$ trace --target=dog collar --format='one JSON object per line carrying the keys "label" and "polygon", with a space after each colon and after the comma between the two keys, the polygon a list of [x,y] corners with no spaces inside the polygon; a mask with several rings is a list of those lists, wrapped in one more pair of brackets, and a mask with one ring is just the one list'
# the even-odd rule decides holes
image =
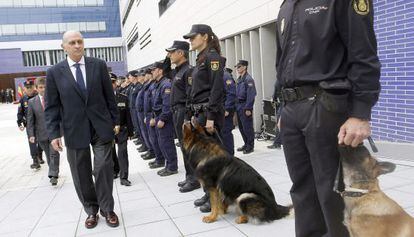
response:
{"label": "dog collar", "polygon": [[344,197],[360,197],[364,196],[364,195],[369,193],[369,190],[363,189],[354,188],[350,187],[346,187],[344,191],[342,193],[341,191],[341,196]]}

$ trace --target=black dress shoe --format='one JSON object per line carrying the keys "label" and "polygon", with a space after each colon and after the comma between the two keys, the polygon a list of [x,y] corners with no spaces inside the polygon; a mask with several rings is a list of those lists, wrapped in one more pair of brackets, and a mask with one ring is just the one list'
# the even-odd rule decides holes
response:
{"label": "black dress shoe", "polygon": [[156,158],[155,154],[151,153],[150,152],[147,156],[143,157],[143,160],[148,160]]}
{"label": "black dress shoe", "polygon": [[204,196],[200,198],[195,200],[194,203],[195,206],[201,206],[208,201],[209,201],[209,197],[206,193]]}
{"label": "black dress shoe", "polygon": [[131,186],[131,182],[129,180],[125,179],[121,179],[120,184],[121,182],[121,185],[127,186]]}
{"label": "black dress shoe", "polygon": [[275,144],[277,145],[273,144],[266,147],[269,149],[281,149],[281,145],[279,144]]}
{"label": "black dress shoe", "polygon": [[164,164],[160,164],[156,162],[149,164],[149,168],[152,169],[161,168],[165,166]]}
{"label": "black dress shoe", "polygon": [[149,154],[150,152],[149,151],[143,154],[141,154],[141,156],[142,158]]}
{"label": "black dress shoe", "polygon": [[39,161],[37,157],[34,157],[33,160],[33,162],[30,166],[31,169],[37,169],[41,168],[40,163],[39,165]]}
{"label": "black dress shoe", "polygon": [[245,150],[246,148],[246,146],[244,146],[237,148],[237,152],[238,150],[240,152]]}
{"label": "black dress shoe", "polygon": [[188,182],[178,190],[182,193],[190,192],[199,188],[200,188],[200,184],[198,183],[194,183]]}
{"label": "black dress shoe", "polygon": [[201,206],[200,205],[200,210],[202,213],[206,213],[211,212],[211,206],[210,201],[208,201],[205,203]]}
{"label": "black dress shoe", "polygon": [[43,159],[42,158],[42,157],[37,158],[39,159],[39,163],[42,164],[44,164],[45,163]]}
{"label": "black dress shoe", "polygon": [[249,154],[253,152],[254,150],[252,147],[251,149],[247,149],[243,151],[243,154]]}
{"label": "black dress shoe", "polygon": [[141,145],[137,150],[138,150],[138,152],[142,153],[143,152],[147,152],[148,150],[146,146],[145,145]]}
{"label": "black dress shoe", "polygon": [[52,186],[56,186],[58,182],[58,179],[55,177],[51,177],[50,180],[50,184],[51,182]]}
{"label": "black dress shoe", "polygon": [[173,171],[166,168],[156,173],[162,177],[164,177],[176,174],[178,173],[178,170]]}
{"label": "black dress shoe", "polygon": [[178,182],[177,186],[178,184],[178,187],[183,187],[187,182],[187,180],[182,181]]}

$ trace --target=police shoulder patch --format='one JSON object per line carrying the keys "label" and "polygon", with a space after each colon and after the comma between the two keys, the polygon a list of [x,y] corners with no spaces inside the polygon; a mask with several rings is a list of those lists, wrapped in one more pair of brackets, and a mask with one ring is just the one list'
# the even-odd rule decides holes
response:
{"label": "police shoulder patch", "polygon": [[211,61],[211,70],[216,71],[218,70],[220,65],[219,61]]}
{"label": "police shoulder patch", "polygon": [[357,14],[362,15],[367,15],[369,12],[370,6],[368,2],[372,0],[353,0],[353,2],[352,4],[354,9]]}

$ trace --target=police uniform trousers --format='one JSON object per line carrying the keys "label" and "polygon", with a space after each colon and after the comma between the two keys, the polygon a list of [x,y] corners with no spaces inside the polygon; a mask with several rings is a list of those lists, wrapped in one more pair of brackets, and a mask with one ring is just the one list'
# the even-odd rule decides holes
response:
{"label": "police uniform trousers", "polygon": [[129,163],[127,146],[128,142],[128,130],[126,126],[122,126],[120,130],[119,134],[117,134],[115,138],[115,142],[117,145],[118,150],[117,155],[117,161],[119,164],[119,168],[120,178],[123,179],[128,179],[129,169]]}
{"label": "police uniform trousers", "polygon": [[234,121],[233,123],[234,112],[229,112],[228,116],[224,118],[224,124],[221,134],[224,146],[229,154],[234,155],[234,138],[232,132],[232,131],[234,128]]}
{"label": "police uniform trousers", "polygon": [[[76,192],[84,208],[85,212],[89,215],[97,214],[98,210],[100,209],[105,212],[113,211],[114,207],[114,200],[112,195],[113,189],[113,170],[112,149],[113,141],[102,141],[96,133],[92,133],[91,145],[94,154],[93,165],[93,169],[92,171],[91,152],[89,147],[82,149],[75,149],[67,148],[67,157],[71,172]],[[95,183],[92,178],[93,174]]]}
{"label": "police uniform trousers", "polygon": [[[171,171],[175,171],[178,169],[177,162],[177,153],[175,144],[174,139],[174,133],[175,135],[172,119],[172,117],[166,121],[164,121],[164,127],[159,129],[156,125],[156,133],[161,152],[166,162],[166,168]],[[157,116],[156,121],[157,125],[159,120],[159,119]]]}
{"label": "police uniform trousers", "polygon": [[281,109],[280,108],[276,108],[275,111],[276,119],[275,132],[275,136],[274,140],[273,145],[278,146],[282,145],[282,143],[281,134],[279,129],[277,125],[280,118],[280,113]]}
{"label": "police uniform trousers", "polygon": [[333,191],[334,183],[339,163],[339,154],[337,149],[338,143],[337,136],[340,126],[344,123],[347,118],[347,114],[336,113],[327,111],[317,99],[305,99],[300,101],[290,102],[286,102],[282,110],[281,119],[281,132],[285,155],[288,169],[293,185],[290,191],[295,211],[295,228],[297,237],[341,237],[348,236],[348,232],[343,224],[343,218],[344,204],[341,196]]}
{"label": "police uniform trousers", "polygon": [[154,153],[151,143],[149,139],[148,131],[147,126],[144,122],[145,115],[144,112],[138,112],[138,122],[141,133],[141,137],[146,147],[150,153]]}
{"label": "police uniform trousers", "polygon": [[131,118],[134,129],[134,133],[138,138],[139,139],[143,138],[141,136],[141,132],[139,128],[138,121],[137,110],[134,108],[130,108],[130,110]]}
{"label": "police uniform trousers", "polygon": [[48,140],[44,141],[39,141],[38,143],[40,147],[44,150],[46,155],[46,159],[49,169],[48,173],[48,177],[51,178],[53,177],[58,178],[59,172],[60,154],[52,148],[52,146]]}
{"label": "police uniform trousers", "polygon": [[186,112],[186,110],[185,105],[177,105],[172,109],[173,111],[173,120],[174,124],[175,132],[180,144],[181,152],[182,150],[184,164],[186,175],[186,181],[192,183],[198,183],[198,181],[196,177],[195,176],[194,171],[190,165],[187,158],[186,154],[183,150],[183,133],[182,129]]}
{"label": "police uniform trousers", "polygon": [[118,156],[117,156],[115,144],[113,144],[112,147],[112,158],[114,165],[113,170],[114,174],[118,174],[120,171],[119,163],[118,160]]}
{"label": "police uniform trousers", "polygon": [[244,104],[237,104],[237,113],[238,123],[239,129],[243,139],[246,150],[250,150],[254,148],[254,141],[255,137],[253,125],[253,110],[251,116],[246,116],[244,108]]}
{"label": "police uniform trousers", "polygon": [[157,163],[158,164],[165,164],[165,159],[160,149],[160,147],[158,141],[156,130],[156,126],[152,127],[150,126],[151,114],[150,112],[148,115],[147,113],[146,121],[149,138],[150,141],[155,155],[156,156],[155,160]]}

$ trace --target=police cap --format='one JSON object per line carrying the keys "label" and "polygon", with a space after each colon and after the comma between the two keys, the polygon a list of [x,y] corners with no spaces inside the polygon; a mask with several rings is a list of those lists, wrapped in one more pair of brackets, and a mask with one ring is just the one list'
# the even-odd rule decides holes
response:
{"label": "police cap", "polygon": [[137,77],[139,73],[137,70],[133,70],[129,72],[128,75],[135,77]]}
{"label": "police cap", "polygon": [[32,80],[28,80],[23,83],[24,85],[24,87],[29,87],[29,88],[33,86],[34,86],[34,81]]}
{"label": "police cap", "polygon": [[197,35],[198,34],[207,34],[212,35],[213,33],[211,27],[207,25],[203,24],[193,24],[190,33],[187,34],[183,36],[184,39],[188,39],[193,37]]}
{"label": "police cap", "polygon": [[160,69],[164,69],[164,63],[160,62],[156,62],[150,66],[150,69],[153,70],[157,68]]}
{"label": "police cap", "polygon": [[174,41],[172,46],[166,49],[167,52],[172,52],[176,50],[180,50],[189,51],[189,43],[185,41]]}
{"label": "police cap", "polygon": [[118,79],[117,75],[113,73],[109,73],[110,77],[112,81],[116,81]]}
{"label": "police cap", "polygon": [[248,61],[244,60],[239,60],[239,61],[236,65],[235,67],[244,66],[248,66]]}

